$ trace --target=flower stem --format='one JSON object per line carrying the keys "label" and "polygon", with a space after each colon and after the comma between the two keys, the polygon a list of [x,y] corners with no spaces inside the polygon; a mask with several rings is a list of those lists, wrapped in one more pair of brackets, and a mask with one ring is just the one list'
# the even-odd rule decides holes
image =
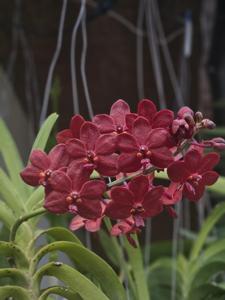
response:
{"label": "flower stem", "polygon": [[151,173],[157,170],[157,168],[155,167],[150,167],[148,168],[144,169],[146,170],[141,170],[132,174],[132,175],[124,177],[121,178],[113,181],[107,184],[107,187],[110,188],[117,185],[122,185],[124,182],[129,181],[134,178],[138,176],[143,174],[144,175],[150,174]]}
{"label": "flower stem", "polygon": [[23,222],[25,222],[31,218],[32,218],[39,215],[46,213],[46,209],[42,208],[41,208],[37,210],[27,214],[18,218],[12,227],[10,234],[10,241],[13,242],[15,241],[16,234],[19,227]]}

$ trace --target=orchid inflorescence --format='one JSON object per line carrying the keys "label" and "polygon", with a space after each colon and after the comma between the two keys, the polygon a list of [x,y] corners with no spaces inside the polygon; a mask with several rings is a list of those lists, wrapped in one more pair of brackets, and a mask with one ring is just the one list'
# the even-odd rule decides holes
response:
{"label": "orchid inflorescence", "polygon": [[[144,225],[145,220],[160,214],[165,208],[172,217],[177,216],[173,206],[184,197],[195,202],[202,197],[205,187],[214,184],[218,178],[218,173],[212,170],[219,161],[220,157],[217,152],[225,149],[225,140],[219,137],[209,140],[200,140],[196,136],[202,128],[212,129],[216,126],[211,120],[203,118],[202,112],[194,112],[188,107],[182,107],[175,116],[171,110],[165,109],[157,111],[155,104],[151,100],[143,99],[138,104],[137,113],[131,113],[129,105],[124,100],[117,100],[112,106],[109,115],[105,114],[96,115],[91,122],[78,115],[73,116],[70,123],[70,128],[61,131],[56,135],[57,145],[47,154],[41,150],[33,150],[30,156],[30,164],[21,172],[21,176],[26,183],[32,186],[42,185],[45,189],[45,195],[44,208],[53,213],[60,214],[68,212],[75,215],[70,224],[70,229],[75,230],[84,226],[90,232],[98,231],[105,216],[113,220],[112,235],[125,234],[132,245],[136,244],[130,234],[139,232]],[[170,181],[169,186],[155,185],[154,179],[157,172],[163,171],[167,169]]]}

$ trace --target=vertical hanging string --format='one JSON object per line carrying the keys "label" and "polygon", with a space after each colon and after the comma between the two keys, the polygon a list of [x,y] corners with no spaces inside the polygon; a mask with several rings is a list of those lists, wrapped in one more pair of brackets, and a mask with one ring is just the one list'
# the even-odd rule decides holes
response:
{"label": "vertical hanging string", "polygon": [[150,0],[145,0],[146,21],[147,33],[149,47],[153,69],[154,74],[156,81],[157,91],[159,99],[159,104],[161,109],[165,108],[166,106],[165,97],[164,86],[161,67],[160,54],[158,44],[158,42],[156,38],[156,34],[154,20],[153,16],[152,1]]}
{"label": "vertical hanging string", "polygon": [[[171,300],[175,300],[176,298],[176,284],[177,278],[176,274],[177,262],[178,246],[179,234],[180,222],[180,218],[176,218],[173,222],[173,229],[172,248],[172,264],[171,283]],[[176,205],[178,217],[181,213],[181,202],[180,202]]]}
{"label": "vertical hanging string", "polygon": [[160,14],[159,7],[157,1],[153,0],[152,0],[153,6],[153,13],[155,17],[155,21],[157,26],[159,36],[161,41],[162,41],[161,45],[162,49],[162,53],[164,57],[166,65],[169,75],[174,92],[176,101],[178,107],[184,106],[184,103],[181,90],[174,67],[167,43],[165,34]]}
{"label": "vertical hanging string", "polygon": [[79,113],[79,106],[78,93],[77,82],[76,73],[75,54],[76,45],[77,33],[85,11],[85,5],[86,1],[84,0],[82,0],[79,13],[73,28],[71,43],[70,56],[71,73],[72,87],[72,93],[73,105],[74,113],[77,114]]}
{"label": "vertical hanging string", "polygon": [[46,118],[49,101],[50,94],[51,90],[53,73],[58,59],[59,57],[62,45],[63,35],[64,24],[66,12],[67,4],[68,0],[63,0],[62,8],[61,13],[59,27],[57,42],[55,51],[49,68],[48,75],[45,87],[43,104],[42,107],[39,124],[41,125],[45,119]]}
{"label": "vertical hanging string", "polygon": [[[136,59],[137,79],[137,83],[138,97],[140,99],[144,98],[145,93],[144,92],[144,79],[143,60],[143,34],[137,34],[136,43],[136,56],[137,54]],[[140,32],[141,31],[143,30],[144,20],[144,4],[143,0],[140,0],[139,3],[138,15],[137,22],[137,28]]]}
{"label": "vertical hanging string", "polygon": [[94,115],[93,113],[93,109],[92,105],[88,88],[86,75],[85,68],[86,64],[87,46],[87,39],[86,20],[86,7],[85,7],[82,20],[82,32],[83,46],[81,56],[81,67],[80,65],[81,70],[81,74],[84,90],[85,97],[89,115],[90,118],[92,119]]}

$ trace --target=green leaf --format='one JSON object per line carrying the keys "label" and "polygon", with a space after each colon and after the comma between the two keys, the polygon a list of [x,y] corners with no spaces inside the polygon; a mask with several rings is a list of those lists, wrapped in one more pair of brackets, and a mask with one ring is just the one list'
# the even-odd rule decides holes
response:
{"label": "green leaf", "polygon": [[41,127],[41,128],[35,140],[31,151],[35,149],[39,149],[44,150],[51,132],[52,129],[58,117],[58,116],[55,112],[48,117]]}
{"label": "green leaf", "polygon": [[0,219],[9,230],[10,230],[11,227],[15,221],[15,216],[12,211],[4,202],[0,201]]}
{"label": "green leaf", "polygon": [[0,194],[2,198],[17,216],[18,216],[25,213],[26,211],[26,209],[23,200],[13,184],[3,170],[0,167]]}
{"label": "green leaf", "polygon": [[107,256],[114,265],[114,266],[118,266],[120,265],[119,260],[118,254],[115,250],[112,238],[112,236],[109,236],[105,230],[100,230],[98,233],[102,247],[103,247],[105,255]]}
{"label": "green leaf", "polygon": [[221,176],[220,176],[216,183],[214,185],[210,186],[207,187],[208,190],[215,193],[222,195],[225,195],[225,188],[224,190],[225,182],[225,177]]}
{"label": "green leaf", "polygon": [[74,291],[67,287],[66,288],[61,286],[53,286],[55,287],[51,287],[43,291],[41,295],[38,299],[39,300],[47,300],[49,295],[53,295],[51,294],[62,296],[69,300],[82,300],[82,298],[77,294],[79,293],[74,292]]}
{"label": "green leaf", "polygon": [[40,186],[32,192],[32,193],[28,199],[26,203],[26,207],[28,208],[28,211],[39,208],[38,207],[38,205],[42,206],[43,205],[44,195],[45,194],[43,186]]}
{"label": "green leaf", "polygon": [[14,268],[2,268],[4,269],[0,269],[0,278],[6,278],[8,277],[12,279],[16,284],[24,287],[28,287],[28,277],[27,279],[26,274],[18,269]]}
{"label": "green leaf", "polygon": [[221,240],[216,241],[211,245],[206,248],[202,256],[202,260],[206,261],[210,261],[209,260],[216,257],[220,254],[225,254],[225,239],[221,239]]}
{"label": "green leaf", "polygon": [[196,288],[191,290],[189,297],[189,299],[194,300],[224,300],[224,297],[225,293],[223,288],[220,288],[220,287],[213,284],[207,284],[209,283],[205,284],[204,284]]}
{"label": "green leaf", "polygon": [[10,133],[3,120],[1,118],[0,121],[0,135],[1,139],[0,146],[0,151],[3,157],[4,162],[6,166],[8,173],[12,181],[14,186],[16,186],[20,193],[24,196],[26,196],[28,192],[28,188],[24,183],[20,177],[19,175],[20,171],[24,168],[19,152],[15,143]]}
{"label": "green leaf", "polygon": [[[131,266],[133,275],[135,280],[135,283],[137,290],[138,299],[143,299],[150,300],[150,297],[149,292],[147,286],[146,277],[145,275],[143,263],[141,251],[139,246],[136,248],[132,247],[127,240],[126,238],[125,241],[125,248],[129,258],[129,262]],[[136,237],[136,242],[138,245],[138,241]]]}
{"label": "green leaf", "polygon": [[48,263],[39,269],[35,275],[34,280],[35,284],[40,285],[40,282],[43,276],[53,276],[57,278],[61,281],[67,286],[75,293],[79,293],[83,300],[109,300],[109,298],[104,295],[102,291],[95,286],[92,282],[79,272],[71,267],[62,263]]}
{"label": "green leaf", "polygon": [[190,259],[192,260],[196,259],[199,255],[201,250],[205,243],[207,237],[209,233],[210,233],[214,226],[220,219],[225,213],[225,202],[222,202],[216,206],[208,217],[203,224],[202,228],[199,234],[198,235],[196,240],[193,245],[191,252]]}
{"label": "green leaf", "polygon": [[33,259],[31,263],[31,272],[34,272],[36,266],[42,257],[48,253],[54,251],[61,251],[66,253],[75,264],[79,271],[85,274],[88,274],[97,280],[105,294],[112,300],[125,300],[125,292],[122,285],[119,280],[116,274],[110,266],[102,259],[94,253],[82,246],[76,243],[68,242],[54,242],[40,249]]}
{"label": "green leaf", "polygon": [[23,251],[19,247],[12,243],[0,241],[0,255],[2,255],[6,257],[14,260],[17,267],[22,269],[27,268],[29,264],[27,259]]}
{"label": "green leaf", "polygon": [[25,289],[21,287],[13,286],[3,286],[5,287],[0,287],[0,299],[5,300],[9,299],[11,297],[12,299],[19,300],[31,300],[32,298],[31,294]]}

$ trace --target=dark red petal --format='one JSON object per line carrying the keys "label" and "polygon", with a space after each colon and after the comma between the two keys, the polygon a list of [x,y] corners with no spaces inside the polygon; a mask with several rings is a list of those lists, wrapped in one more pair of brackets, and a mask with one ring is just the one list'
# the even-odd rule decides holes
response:
{"label": "dark red petal", "polygon": [[171,125],[174,118],[174,114],[171,110],[165,109],[156,113],[154,117],[152,127],[155,128],[166,128],[170,126]]}
{"label": "dark red petal", "polygon": [[155,104],[150,100],[146,99],[144,99],[140,101],[138,105],[138,113],[139,115],[144,117],[147,118],[151,125],[154,116],[157,111]]}
{"label": "dark red petal", "polygon": [[41,150],[33,150],[31,154],[29,159],[31,163],[34,167],[39,168],[41,170],[47,170],[49,168],[50,164],[50,160],[47,154]]}
{"label": "dark red petal", "polygon": [[110,111],[110,115],[113,119],[116,125],[122,126],[122,128],[125,124],[125,118],[126,114],[130,113],[130,108],[129,106],[124,100],[120,99],[113,104]]}
{"label": "dark red petal", "polygon": [[162,212],[163,208],[163,204],[161,200],[161,198],[164,192],[164,190],[162,186],[157,186],[151,190],[146,194],[142,203],[143,207],[145,210],[145,212],[141,215],[144,217],[152,217]]}
{"label": "dark red petal", "polygon": [[86,219],[82,218],[82,217],[78,215],[76,216],[72,219],[70,224],[69,227],[72,231],[74,231],[83,227],[84,227]]}
{"label": "dark red petal", "polygon": [[85,121],[83,117],[80,115],[76,115],[74,116],[73,116],[70,122],[70,128],[74,138],[78,138],[79,140],[80,136],[80,131],[81,127]]}
{"label": "dark red petal", "polygon": [[51,175],[49,182],[53,190],[57,190],[55,191],[70,193],[72,190],[72,182],[69,176],[65,173],[61,171],[54,171]]}
{"label": "dark red petal", "polygon": [[95,220],[87,220],[85,224],[85,229],[90,232],[95,232],[100,230],[101,224],[102,219],[100,218],[99,218]]}
{"label": "dark red petal", "polygon": [[182,188],[179,184],[172,182],[171,182],[168,188],[165,188],[164,193],[162,197],[162,201],[164,205],[173,205],[180,201],[182,198]]}
{"label": "dark red petal", "polygon": [[150,125],[147,119],[143,117],[138,117],[134,122],[132,132],[134,136],[139,144],[140,145],[145,145],[149,132],[151,129]]}
{"label": "dark red petal", "polygon": [[94,115],[93,122],[96,126],[97,124],[97,126],[100,131],[100,133],[110,133],[114,131],[115,130],[115,126],[112,117],[106,114],[100,114],[95,116]]}
{"label": "dark red petal", "polygon": [[164,129],[160,128],[155,128],[150,131],[147,138],[147,144],[149,148],[157,148],[162,147],[167,145],[168,137],[168,131]]}
{"label": "dark red petal", "polygon": [[65,199],[66,199],[67,195],[66,193],[62,193],[55,191],[49,192],[45,199],[44,206],[46,209],[53,213],[58,213],[56,214],[63,213],[64,213],[68,211],[68,204]]}
{"label": "dark red petal", "polygon": [[91,201],[82,199],[82,201],[76,203],[77,207],[78,214],[82,217],[88,219],[96,219],[100,217],[101,217],[102,211],[101,202],[97,200],[97,201],[95,200]]}
{"label": "dark red petal", "polygon": [[127,133],[123,133],[119,135],[118,136],[117,141],[117,145],[121,152],[131,152],[138,151],[139,148],[137,143],[135,139],[131,134]]}
{"label": "dark red petal", "polygon": [[84,183],[90,179],[90,176],[92,172],[92,170],[85,168],[83,163],[74,161],[69,165],[67,172],[68,177],[69,176],[72,181],[72,188],[73,190],[78,192],[81,188]]}
{"label": "dark red petal", "polygon": [[220,159],[220,155],[218,153],[214,152],[208,154],[203,157],[199,167],[198,172],[199,174],[203,174],[204,172],[212,170],[218,163]]}
{"label": "dark red petal", "polygon": [[111,134],[103,134],[98,138],[96,142],[96,146],[95,151],[96,155],[101,155],[112,154],[114,151],[115,153],[116,145],[116,136]]}
{"label": "dark red petal", "polygon": [[106,186],[104,181],[98,180],[93,180],[91,181],[85,182],[80,191],[80,196],[82,199],[89,200],[100,200],[103,198],[103,194],[106,189]]}
{"label": "dark red petal", "polygon": [[120,155],[118,161],[118,167],[120,172],[125,172],[123,173],[129,172],[127,173],[134,172],[140,169],[142,165],[141,162],[141,161],[137,156],[137,152],[133,152],[135,153],[125,153]]}
{"label": "dark red petal", "polygon": [[85,158],[86,156],[86,151],[85,146],[83,142],[77,139],[70,139],[66,144],[66,149],[69,154],[70,155],[74,158]]}
{"label": "dark red petal", "polygon": [[71,130],[69,129],[65,129],[57,133],[56,138],[58,144],[63,143],[64,143],[70,139],[73,138],[73,134]]}
{"label": "dark red petal", "polygon": [[107,206],[105,212],[106,216],[110,217],[111,218],[116,220],[120,219],[124,219],[130,216],[130,210],[132,209],[132,205],[127,203],[123,203],[121,200],[121,203],[116,202],[112,201]]}
{"label": "dark red petal", "polygon": [[62,167],[66,167],[68,164],[70,160],[69,154],[68,153],[64,144],[59,144],[52,148],[53,149],[49,152],[48,156],[50,160],[50,168],[51,170],[55,170],[60,168]]}
{"label": "dark red petal", "polygon": [[188,151],[184,158],[185,165],[188,170],[191,172],[189,173],[194,173],[199,169],[201,161],[202,156],[201,155],[199,151],[195,150],[192,150]]}
{"label": "dark red petal", "polygon": [[171,164],[170,164],[167,170],[168,175],[171,181],[176,182],[185,182],[187,178],[192,174],[187,170],[184,162],[178,161],[179,162],[175,162]]}
{"label": "dark red petal", "polygon": [[202,184],[209,186],[214,184],[217,180],[219,178],[219,174],[217,172],[213,171],[208,171],[202,174],[202,180],[200,180],[204,183]]}
{"label": "dark red petal", "polygon": [[39,180],[40,182],[40,175],[39,177],[40,171],[40,169],[29,165],[20,173],[21,178],[22,176],[23,181],[32,186],[36,186],[40,185]]}
{"label": "dark red petal", "polygon": [[198,186],[192,186],[193,190],[192,192],[191,190],[187,188],[186,183],[184,186],[183,192],[183,196],[187,198],[191,201],[196,201],[198,200],[203,196],[205,187],[203,184],[199,184]]}
{"label": "dark red petal", "polygon": [[131,190],[135,197],[135,201],[141,202],[139,201],[143,200],[144,196],[147,192],[149,188],[149,181],[147,176],[141,175],[131,180],[128,185],[130,190]]}
{"label": "dark red petal", "polygon": [[133,127],[133,124],[135,120],[138,116],[136,113],[130,113],[126,115],[125,119],[126,123],[126,127],[127,127],[130,132]]}
{"label": "dark red petal", "polygon": [[97,164],[96,170],[102,175],[105,176],[114,176],[118,174],[119,173],[118,168],[118,156],[117,154],[114,154],[105,156],[101,155],[101,157],[99,154]]}
{"label": "dark red petal", "polygon": [[151,151],[150,162],[155,166],[159,168],[165,168],[169,166],[173,161],[174,159],[171,152],[170,151],[167,147],[164,147],[156,149],[151,149]]}
{"label": "dark red petal", "polygon": [[96,141],[98,138],[100,134],[100,133],[97,126],[94,124],[90,122],[84,122],[82,126],[81,127],[80,134],[80,138],[85,144],[88,150],[93,150],[95,149]]}
{"label": "dark red petal", "polygon": [[112,202],[116,202],[118,206],[123,205],[131,205],[134,203],[135,199],[135,198],[132,192],[130,191],[125,187],[113,187],[111,191],[111,199],[114,201]]}

